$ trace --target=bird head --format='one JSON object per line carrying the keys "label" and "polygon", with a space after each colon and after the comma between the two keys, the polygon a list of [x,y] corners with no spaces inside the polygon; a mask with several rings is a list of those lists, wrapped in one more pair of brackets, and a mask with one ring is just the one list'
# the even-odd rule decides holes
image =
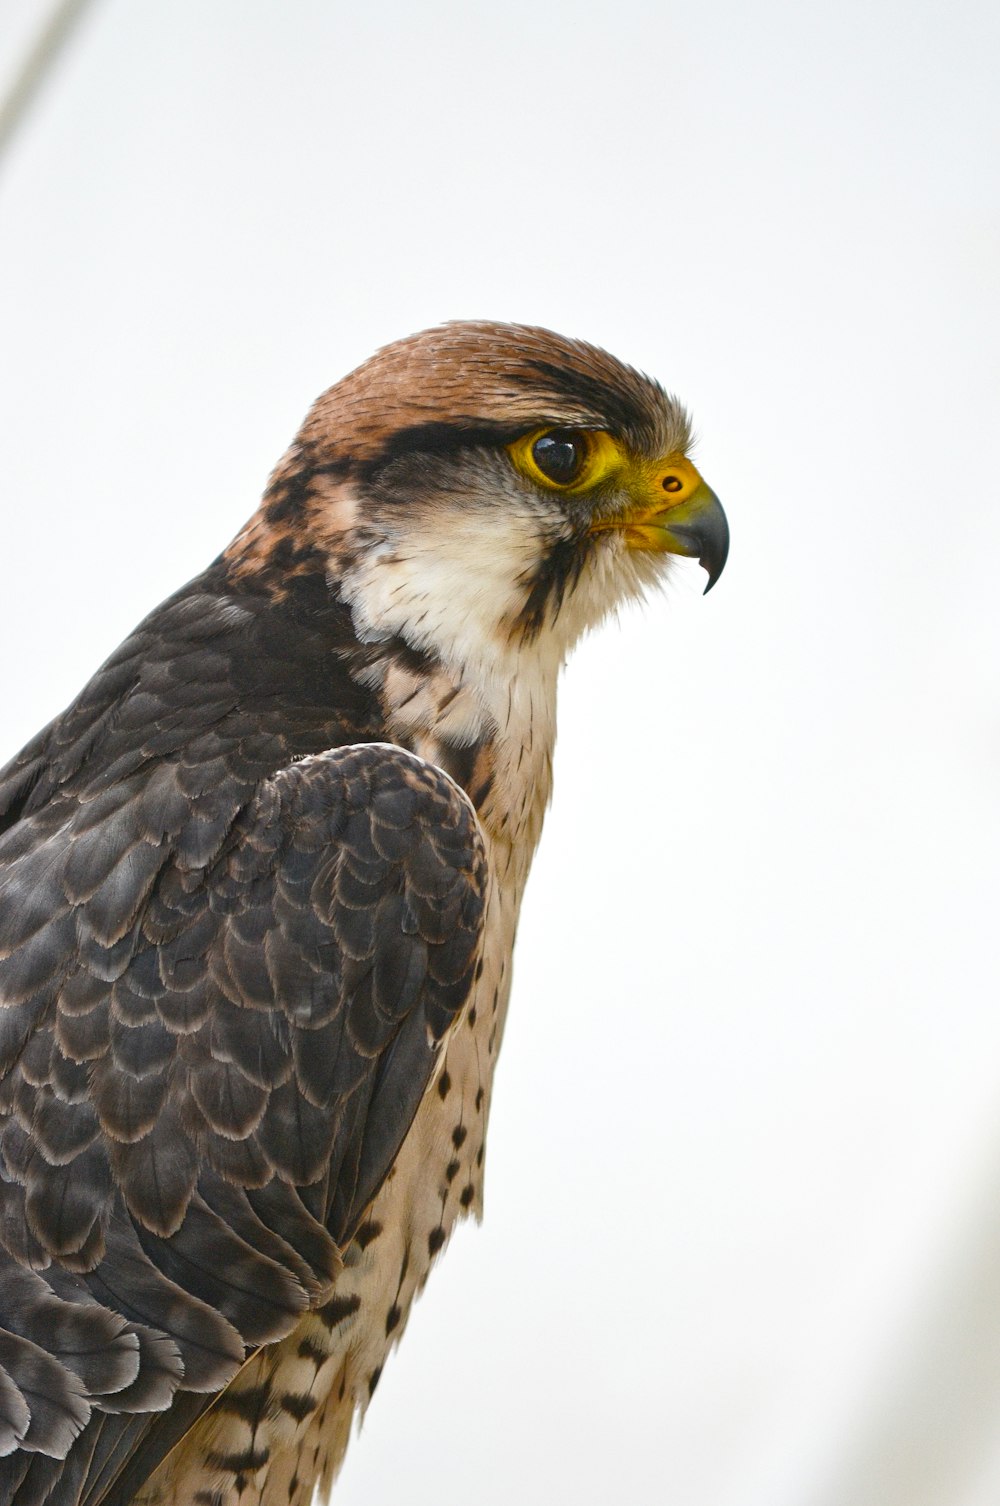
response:
{"label": "bird head", "polygon": [[447,659],[475,654],[484,661],[544,640],[561,658],[574,639],[621,603],[662,580],[673,556],[697,557],[708,573],[708,590],[721,575],[728,549],[728,528],[721,505],[689,459],[690,433],[685,410],[655,382],[594,346],[537,328],[493,323],[451,323],[387,346],[319,397],[274,476],[257,518],[237,541],[239,566],[260,569],[280,556],[286,571],[306,568],[306,559],[320,555],[328,581],[351,606],[359,636],[369,639],[398,635]]}

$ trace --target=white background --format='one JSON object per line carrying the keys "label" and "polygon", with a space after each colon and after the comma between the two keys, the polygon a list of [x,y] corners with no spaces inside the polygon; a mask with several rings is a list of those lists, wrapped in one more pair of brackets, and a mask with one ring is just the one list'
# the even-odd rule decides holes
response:
{"label": "white background", "polygon": [[[1000,1012],[997,987],[998,461],[1000,12],[994,2],[909,0],[350,4],[318,0],[98,0],[0,163],[0,403],[2,739],[5,756],[58,710],[141,615],[218,551],[253,508],[267,474],[314,395],[383,342],[448,317],[517,318],[594,340],[657,375],[694,409],[699,465],[728,508],[734,537],[728,572],[707,601],[692,565],[666,595],[582,645],[563,681],[555,800],[528,896],[490,1140],[486,1226],[461,1229],[414,1315],[335,1493],[338,1502],[716,1506],[993,1506],[1000,1495]],[[0,60],[12,67],[46,4],[1,0]]]}

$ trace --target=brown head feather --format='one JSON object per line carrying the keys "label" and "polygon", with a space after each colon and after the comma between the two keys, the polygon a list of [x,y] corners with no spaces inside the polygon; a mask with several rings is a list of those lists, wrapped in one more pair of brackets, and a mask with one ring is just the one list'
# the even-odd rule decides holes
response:
{"label": "brown head feather", "polygon": [[419,333],[383,348],[319,397],[309,413],[299,434],[301,442],[372,464],[403,435],[441,424],[503,434],[537,424],[553,423],[610,428],[637,448],[658,447],[663,438],[665,408],[686,440],[684,417],[658,384],[595,346],[536,327],[486,322],[454,322]]}
{"label": "brown head feather", "polygon": [[357,521],[357,502],[384,467],[404,455],[429,455],[479,445],[499,447],[537,426],[562,425],[608,429],[634,450],[654,456],[688,448],[689,430],[686,413],[656,382],[597,347],[536,327],[488,322],[453,322],[409,336],[385,347],[324,392],[311,407],[294,442],[275,469],[259,509],[224,554],[229,569],[239,578],[256,577],[281,596],[294,577],[324,572]]}

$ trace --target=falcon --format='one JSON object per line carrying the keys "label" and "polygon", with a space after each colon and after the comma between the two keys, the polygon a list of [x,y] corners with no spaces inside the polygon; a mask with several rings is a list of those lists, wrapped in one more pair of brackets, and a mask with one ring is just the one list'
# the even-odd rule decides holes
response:
{"label": "falcon", "polygon": [[238,1506],[305,1506],[338,1470],[355,1412],[365,1407],[417,1294],[458,1218],[480,1211],[491,1081],[503,1031],[519,905],[551,789],[557,674],[572,643],[616,606],[659,582],[674,555],[698,558],[713,585],[725,563],[729,535],[721,506],[688,459],[688,419],[659,385],[595,347],[538,328],[458,322],[390,344],[320,397],[270,480],[258,510],[221,556],[144,620],[64,711],[0,773],[0,1502],[26,1506]]}

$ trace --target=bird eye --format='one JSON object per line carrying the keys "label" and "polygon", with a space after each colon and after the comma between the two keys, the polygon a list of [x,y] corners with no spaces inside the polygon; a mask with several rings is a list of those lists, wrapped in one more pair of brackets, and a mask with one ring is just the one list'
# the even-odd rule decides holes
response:
{"label": "bird eye", "polygon": [[608,479],[624,465],[625,453],[620,442],[605,430],[577,428],[568,426],[537,430],[522,436],[506,448],[517,470],[537,486],[575,495]]}
{"label": "bird eye", "polygon": [[531,457],[541,475],[556,486],[568,486],[578,479],[588,454],[587,439],[584,431],[566,428],[553,430],[538,437],[531,446]]}

